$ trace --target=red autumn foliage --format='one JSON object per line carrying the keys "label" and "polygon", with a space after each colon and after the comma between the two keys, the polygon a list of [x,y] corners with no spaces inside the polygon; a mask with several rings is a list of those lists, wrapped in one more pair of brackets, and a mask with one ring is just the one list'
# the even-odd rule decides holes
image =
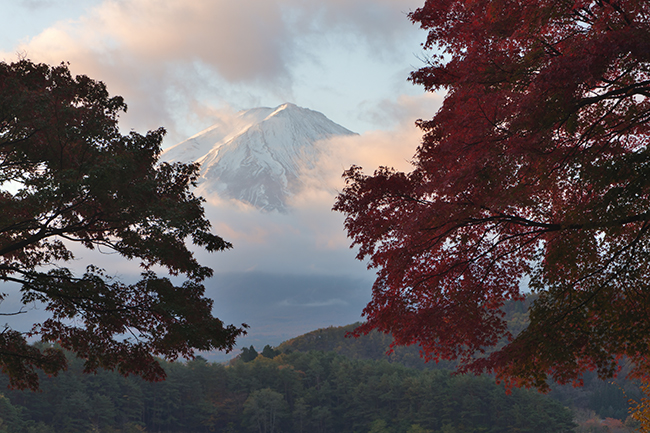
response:
{"label": "red autumn foliage", "polygon": [[[650,154],[650,3],[639,0],[429,0],[409,17],[429,33],[425,47],[432,52],[427,65],[412,73],[410,80],[430,91],[447,91],[443,106],[431,120],[417,121],[425,136],[413,159],[413,171],[405,173],[382,167],[369,176],[354,166],[344,174],[348,182],[333,208],[346,214],[346,228],[362,259],[378,269],[372,299],[364,311],[367,321],[356,331],[363,334],[375,329],[392,334],[397,345],[419,344],[429,359],[458,359],[460,372],[490,372],[511,385],[546,388],[548,376],[561,383],[578,382],[585,370],[596,370],[602,378],[616,374],[618,358],[628,356],[643,370],[650,345]],[[530,309],[530,326],[515,337],[508,334],[501,308],[507,300],[522,299],[522,280],[540,295]],[[508,344],[494,348],[506,336]]]}

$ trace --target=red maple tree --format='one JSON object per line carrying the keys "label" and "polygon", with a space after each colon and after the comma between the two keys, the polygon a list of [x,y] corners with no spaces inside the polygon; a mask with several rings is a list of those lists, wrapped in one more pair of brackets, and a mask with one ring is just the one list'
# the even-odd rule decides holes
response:
{"label": "red maple tree", "polygon": [[[363,334],[375,329],[392,334],[397,345],[419,344],[429,359],[458,359],[460,372],[491,372],[510,384],[546,388],[548,376],[561,383],[578,381],[585,370],[595,370],[602,378],[616,374],[618,358],[628,356],[642,371],[650,345],[650,125],[650,3],[639,0],[429,0],[409,17],[429,32],[425,46],[432,54],[425,66],[411,74],[410,80],[430,91],[446,90],[444,104],[431,120],[417,122],[425,133],[408,174],[383,167],[368,176],[355,166],[344,173],[348,183],[333,207],[346,215],[346,228],[362,259],[369,259],[369,266],[379,268],[372,299],[364,311],[367,321],[356,331]],[[502,310],[505,301],[522,299],[525,285],[540,295],[530,309],[530,324],[517,336],[509,336]],[[494,348],[506,336],[508,343]]]}

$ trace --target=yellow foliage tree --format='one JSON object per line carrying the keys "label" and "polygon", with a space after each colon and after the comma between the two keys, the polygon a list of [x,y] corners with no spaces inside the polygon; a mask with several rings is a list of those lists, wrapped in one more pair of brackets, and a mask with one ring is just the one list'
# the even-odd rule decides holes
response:
{"label": "yellow foliage tree", "polygon": [[639,401],[631,400],[630,415],[641,424],[640,431],[646,432],[650,432],[650,377],[644,377],[642,381],[641,389],[644,395]]}

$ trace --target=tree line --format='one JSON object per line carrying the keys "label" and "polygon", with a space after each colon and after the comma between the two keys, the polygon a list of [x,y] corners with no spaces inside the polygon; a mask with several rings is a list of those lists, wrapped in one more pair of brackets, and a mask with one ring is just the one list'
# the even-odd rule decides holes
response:
{"label": "tree line", "polygon": [[275,432],[358,433],[545,432],[568,432],[574,430],[573,413],[561,404],[536,392],[516,389],[509,395],[488,377],[454,376],[445,370],[421,371],[385,361],[351,359],[333,352],[318,351],[274,353],[270,359],[260,354],[253,360],[234,359],[228,366],[200,358],[184,363],[162,363],[167,375],[166,381],[152,383],[135,376],[124,377],[110,371],[100,371],[95,374],[83,374],[83,362],[75,358],[68,359],[70,368],[56,377],[41,377],[41,392],[8,390],[0,400],[0,432],[53,433],[100,432],[112,433],[143,432],[234,432],[271,433]]}
{"label": "tree line", "polygon": [[[284,342],[277,349],[281,351],[296,351],[307,352],[312,350],[329,351],[354,359],[363,360],[382,360],[419,370],[455,370],[457,366],[454,361],[427,362],[422,358],[418,346],[399,346],[391,348],[392,336],[375,331],[356,338],[347,338],[361,323],[356,323],[346,326],[325,328],[312,331]],[[588,372],[584,374],[582,387],[575,387],[570,384],[562,385],[549,381],[550,389],[548,396],[575,411],[582,413],[593,413],[592,417],[617,419],[623,422],[630,416],[630,399],[639,400],[642,396],[638,381],[627,378],[631,367],[629,363],[621,362],[621,371],[616,379],[600,380],[595,372]],[[504,307],[510,331],[516,333],[527,325],[527,308],[534,296],[528,296],[526,302],[508,302]]]}

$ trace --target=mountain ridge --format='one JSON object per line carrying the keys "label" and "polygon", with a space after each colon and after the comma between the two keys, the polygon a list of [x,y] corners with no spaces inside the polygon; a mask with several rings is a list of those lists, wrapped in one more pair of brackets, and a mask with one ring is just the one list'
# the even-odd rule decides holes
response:
{"label": "mountain ridge", "polygon": [[232,120],[214,125],[163,152],[161,160],[169,162],[198,162],[201,166],[197,192],[206,196],[216,195],[220,198],[240,200],[262,210],[287,212],[289,208],[288,200],[302,189],[306,173],[315,167],[322,156],[328,150],[320,143],[335,136],[355,135],[355,133],[333,122],[321,113],[289,103],[285,103],[275,108],[261,107],[239,112]]}

